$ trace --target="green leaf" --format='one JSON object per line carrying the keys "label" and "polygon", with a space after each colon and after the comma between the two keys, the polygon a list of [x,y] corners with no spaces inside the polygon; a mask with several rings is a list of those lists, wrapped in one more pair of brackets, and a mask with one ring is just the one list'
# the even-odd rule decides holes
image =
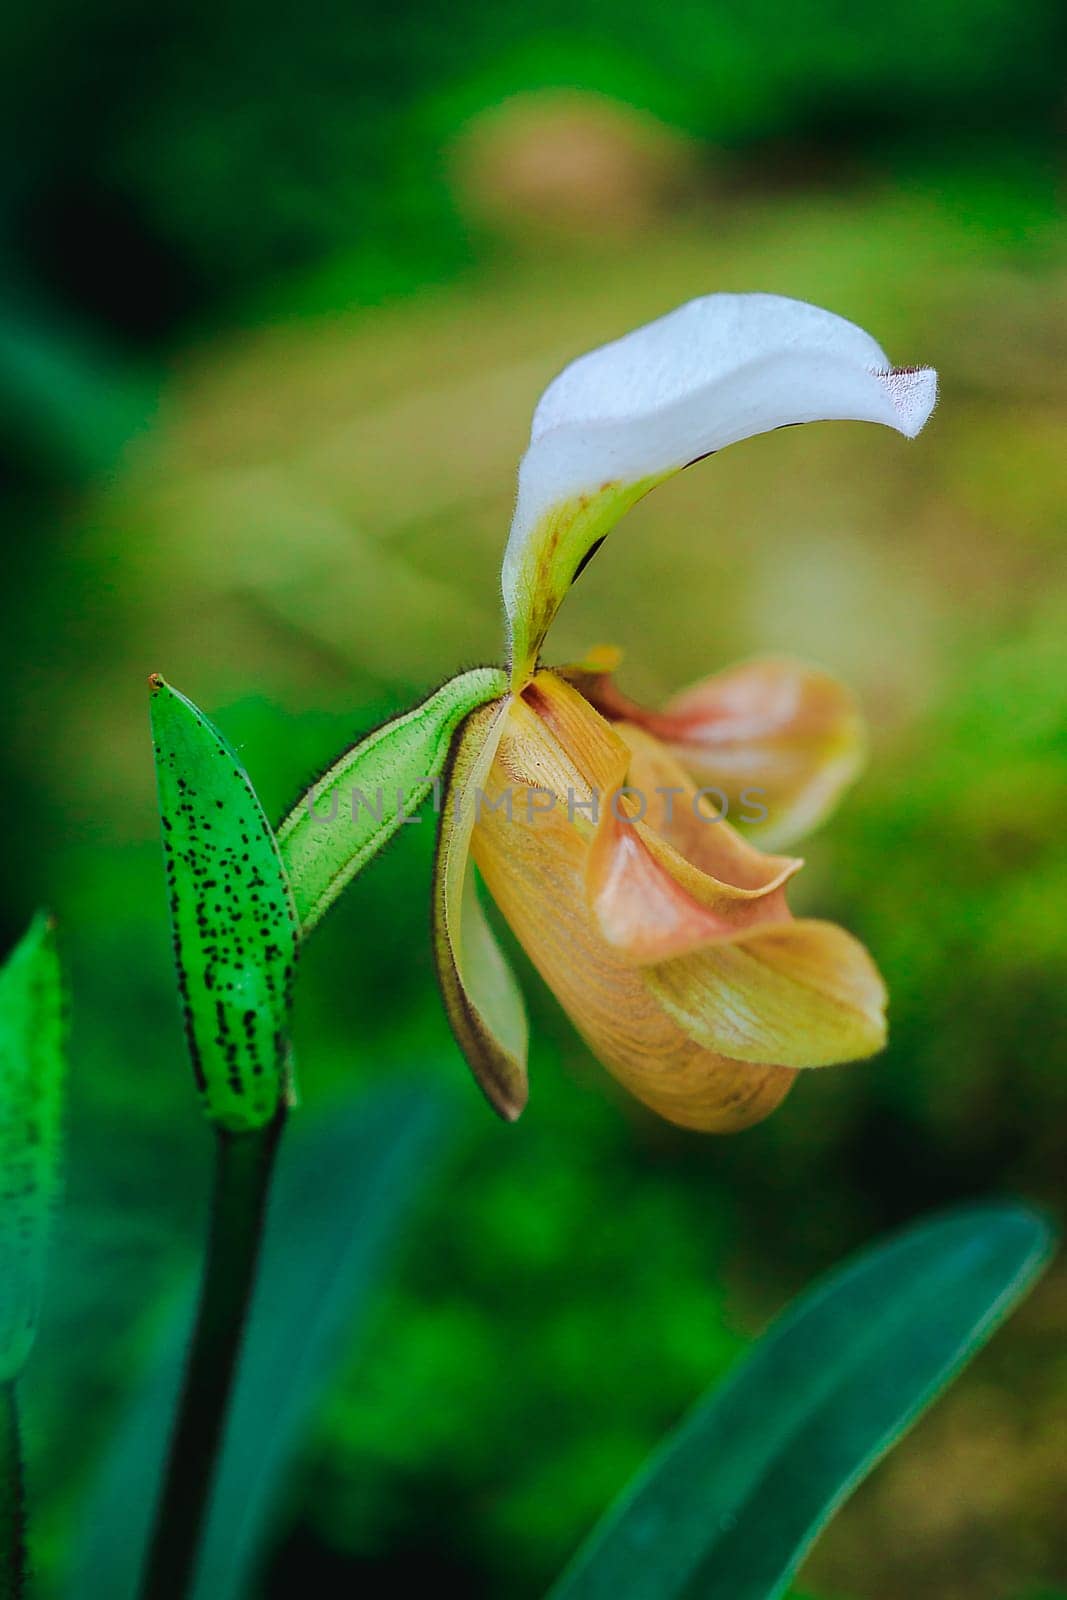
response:
{"label": "green leaf", "polygon": [[75,322],[63,308],[0,278],[0,428],[52,474],[96,473],[111,467],[127,439],[144,427],[156,405],[156,381],[134,367],[85,327]]}
{"label": "green leaf", "polygon": [[474,709],[507,691],[507,677],[497,668],[477,668],[453,678],[415,708],[385,724],[349,749],[305,794],[278,828],[278,839],[302,927],[307,933],[321,918],[357,872],[378,852],[425,800],[446,763],[453,736],[461,721]]}
{"label": "green leaf", "polygon": [[[273,1517],[308,1426],[335,1370],[346,1359],[389,1250],[448,1133],[443,1105],[424,1084],[392,1085],[334,1113],[316,1126],[302,1121],[282,1145],[268,1217],[263,1259],[228,1424],[194,1594],[196,1600],[234,1600],[246,1593],[265,1550],[279,1534]],[[188,1334],[192,1287],[172,1318],[150,1378],[136,1399],[91,1500],[66,1593],[69,1600],[131,1600],[136,1591]]]}
{"label": "green leaf", "polygon": [[849,1493],[984,1342],[1032,1284],[1051,1253],[1052,1237],[1046,1222],[1021,1206],[1001,1205],[951,1213],[906,1231],[829,1275],[786,1311],[733,1373],[664,1444],[637,1480],[606,1516],[550,1593],[555,1600],[767,1600],[782,1593],[815,1537]]}
{"label": "green leaf", "polygon": [[48,1227],[57,1187],[64,1071],[62,982],[51,924],[45,916],[39,915],[0,971],[0,1384],[14,1380],[27,1359],[35,1334],[42,1288]]}
{"label": "green leaf", "polygon": [[278,846],[246,772],[223,737],[190,701],[155,676],[151,705],[162,833],[176,960],[188,1045],[208,1118],[229,1132],[253,1131],[271,1121],[288,1089],[288,1020],[298,939],[297,920]]}

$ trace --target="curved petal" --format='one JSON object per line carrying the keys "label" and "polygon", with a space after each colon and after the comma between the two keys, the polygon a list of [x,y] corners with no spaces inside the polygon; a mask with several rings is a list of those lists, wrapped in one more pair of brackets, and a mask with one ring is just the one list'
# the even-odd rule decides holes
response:
{"label": "curved petal", "polygon": [[674,1124],[707,1131],[733,1131],[762,1119],[782,1100],[795,1075],[789,1069],[731,1061],[693,1041],[650,994],[639,972],[621,962],[601,936],[585,895],[586,839],[562,806],[530,809],[505,804],[516,766],[549,770],[557,763],[552,732],[516,701],[486,786],[486,802],[476,823],[472,843],[474,857],[488,889],[536,967],[598,1059],[634,1095]]}
{"label": "curved petal", "polygon": [[511,702],[506,698],[475,711],[465,720],[457,736],[442,807],[433,889],[433,949],[443,999],[453,1033],[487,1099],[506,1121],[516,1120],[526,1104],[528,1092],[526,1065],[528,1034],[524,1004],[515,979],[491,931],[478,900],[469,847],[480,793],[496,754]]}
{"label": "curved petal", "polygon": [[601,934],[623,960],[639,965],[656,964],[723,939],[732,939],[755,926],[781,923],[789,914],[784,899],[784,882],[802,864],[796,861],[774,871],[760,887],[741,889],[702,873],[640,823],[621,824],[611,813],[604,817],[591,846],[587,869],[587,894]]}
{"label": "curved petal", "polygon": [[606,716],[637,724],[667,744],[697,784],[713,788],[727,798],[731,815],[745,824],[751,836],[767,847],[780,848],[809,832],[827,816],[862,767],[866,749],[865,725],[854,695],[829,673],[788,658],[759,658],[711,676],[673,698],[661,712],[648,711],[623,696],[607,675],[584,675],[580,687]]}
{"label": "curved petal", "polygon": [[822,921],[797,920],[766,928],[643,971],[650,990],[677,1022],[708,1048],[726,1051],[740,1060],[785,1062],[793,1068],[818,1067],[867,1057],[885,1046],[885,985],[865,948],[842,928]]}
{"label": "curved petal", "polygon": [[616,725],[616,731],[631,752],[627,781],[645,801],[646,808],[642,820],[649,830],[699,872],[740,889],[765,892],[770,884],[783,882],[804,864],[798,858],[767,854],[736,831],[722,815],[719,800],[697,790],[682,763],[656,737],[643,728],[624,722]]}
{"label": "curved petal", "polygon": [[[586,793],[600,795],[611,792],[622,783],[631,760],[631,752],[620,732],[572,685],[556,673],[546,670],[538,673],[525,688],[521,703],[536,714],[543,733],[537,737],[537,762],[546,767],[551,764],[554,752],[564,753],[574,766]],[[553,737],[548,741],[542,737],[546,728]]]}
{"label": "curved petal", "polygon": [[588,855],[586,884],[590,905],[603,937],[627,964],[656,964],[763,925],[780,923],[789,917],[784,886],[802,864],[800,860],[763,854],[707,809],[678,763],[643,729],[620,726],[633,751],[626,791],[635,814],[628,818],[614,797],[604,807]]}
{"label": "curved petal", "polygon": [[496,759],[511,783],[498,795],[497,802],[510,816],[517,808],[524,811],[556,808],[588,832],[599,812],[601,799],[615,790],[623,781],[630,758],[630,750],[618,731],[573,687],[552,671],[541,671],[528,683],[521,696],[514,697]]}
{"label": "curved petal", "polygon": [[881,347],[861,329],[828,311],[781,296],[717,294],[701,298],[575,361],[549,385],[534,414],[530,445],[520,466],[517,504],[503,566],[503,589],[510,630],[513,682],[517,687],[533,668],[551,618],[596,545],[638,498],[675,471],[730,444],[780,426],[816,420],[851,419],[881,423],[913,438],[928,419],[936,398],[936,375],[929,369],[893,369]]}

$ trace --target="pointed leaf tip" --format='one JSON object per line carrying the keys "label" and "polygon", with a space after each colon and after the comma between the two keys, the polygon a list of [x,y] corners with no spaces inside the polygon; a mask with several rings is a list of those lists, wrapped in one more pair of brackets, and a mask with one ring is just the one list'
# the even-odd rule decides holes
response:
{"label": "pointed leaf tip", "polygon": [[1045,1219],[1024,1206],[987,1204],[930,1218],[857,1255],[814,1285],[780,1316],[732,1373],[664,1443],[594,1532],[550,1593],[550,1600],[686,1600],[715,1595],[737,1600],[771,1600],[780,1593],[833,1513],[978,1350],[1029,1290],[1050,1258],[1054,1237]]}
{"label": "pointed leaf tip", "polygon": [[161,680],[151,702],[163,846],[176,959],[187,1040],[208,1118],[228,1132],[247,1132],[266,1125],[276,1114],[289,1091],[288,1022],[298,934],[297,917],[276,842],[247,773],[222,735],[191,702]]}

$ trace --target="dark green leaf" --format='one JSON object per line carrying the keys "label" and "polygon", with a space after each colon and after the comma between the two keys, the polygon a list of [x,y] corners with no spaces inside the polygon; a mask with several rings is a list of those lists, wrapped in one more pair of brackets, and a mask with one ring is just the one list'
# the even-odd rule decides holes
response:
{"label": "dark green leaf", "polygon": [[143,428],[156,404],[155,381],[129,366],[116,350],[104,345],[96,334],[73,322],[69,312],[37,296],[26,295],[0,277],[0,429],[17,441],[21,453],[28,451],[54,473],[76,474],[97,472],[111,468],[128,437]]}
{"label": "dark green leaf", "polygon": [[0,1383],[10,1382],[23,1367],[34,1338],[41,1294],[48,1226],[57,1185],[64,1068],[61,974],[49,919],[40,914],[0,971]]}
{"label": "dark green leaf", "polygon": [[1022,1207],[1006,1205],[956,1212],[910,1229],[832,1273],[785,1312],[727,1381],[667,1441],[625,1496],[612,1508],[551,1592],[553,1600],[765,1600],[781,1593],[817,1534],[848,1494],[981,1345],[1032,1284],[1051,1252],[1051,1233],[1044,1221]]}
{"label": "dark green leaf", "polygon": [[[263,1260],[224,1444],[195,1592],[196,1600],[236,1600],[248,1590],[257,1562],[277,1532],[271,1521],[287,1471],[299,1449],[305,1429],[335,1369],[345,1357],[371,1297],[387,1252],[447,1132],[441,1104],[422,1086],[403,1085],[379,1092],[314,1127],[297,1125],[282,1146],[269,1213]],[[129,1600],[135,1594],[190,1322],[191,1288],[179,1315],[172,1319],[151,1377],[133,1407],[93,1497],[68,1590],[68,1600]]]}
{"label": "dark green leaf", "polygon": [[444,767],[454,732],[471,710],[507,691],[507,677],[497,668],[478,668],[454,677],[414,709],[382,726],[347,751],[302,798],[279,827],[278,839],[304,932],[316,924],[363,865],[416,813]]}
{"label": "dark green leaf", "polygon": [[208,1117],[220,1127],[235,1132],[256,1130],[271,1121],[287,1088],[289,1007],[298,936],[296,916],[277,845],[246,772],[222,736],[194,705],[160,679],[153,678],[151,708],[163,843],[176,959],[188,1044]]}

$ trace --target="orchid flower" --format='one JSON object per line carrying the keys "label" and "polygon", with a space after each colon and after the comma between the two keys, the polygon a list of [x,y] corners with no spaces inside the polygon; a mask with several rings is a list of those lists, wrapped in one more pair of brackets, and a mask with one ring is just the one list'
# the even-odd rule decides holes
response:
{"label": "orchid flower", "polygon": [[[824,817],[861,763],[863,727],[852,696],[825,674],[787,660],[756,661],[709,678],[656,712],[635,705],[613,683],[616,653],[602,649],[577,666],[545,669],[540,657],[549,627],[570,586],[618,520],[644,494],[683,468],[739,440],[799,422],[845,418],[880,423],[912,438],[922,429],[936,401],[936,376],[930,369],[894,368],[870,335],[830,312],[779,296],[716,294],[698,300],[572,363],[549,385],[535,412],[502,572],[509,645],[507,674],[484,668],[454,680],[407,718],[422,719],[428,763],[447,764],[433,894],[434,953],[451,1028],[488,1099],[504,1118],[517,1118],[527,1099],[527,1026],[521,993],[481,907],[474,869],[530,958],[600,1062],[637,1098],[675,1124],[708,1131],[733,1131],[762,1119],[780,1102],[801,1069],[868,1057],[885,1043],[885,985],[864,946],[831,922],[792,917],[785,891],[801,860],[763,851],[733,828],[709,797],[747,785],[767,816],[761,841],[781,848]],[[279,835],[302,916],[313,920],[356,866],[291,817]],[[324,780],[327,790],[362,770],[358,748]],[[425,790],[405,779],[403,793],[417,800]]]}

